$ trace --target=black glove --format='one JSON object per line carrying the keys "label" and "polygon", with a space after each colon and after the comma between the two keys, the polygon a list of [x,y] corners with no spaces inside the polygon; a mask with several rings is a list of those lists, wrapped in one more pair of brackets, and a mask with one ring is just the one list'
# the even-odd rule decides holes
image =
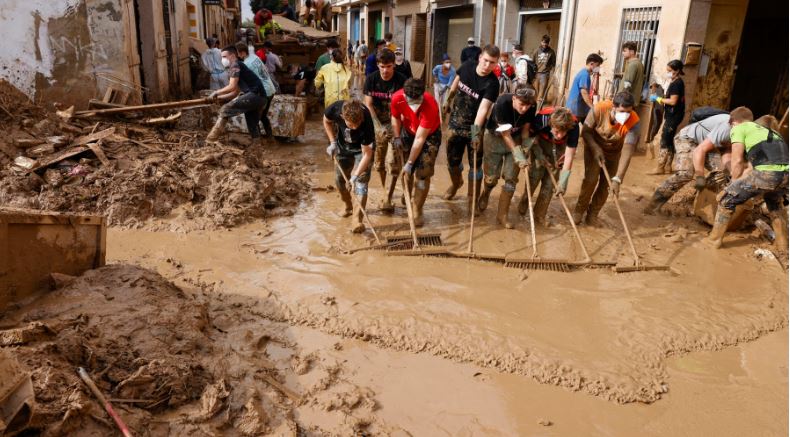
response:
{"label": "black glove", "polygon": [[701,191],[705,189],[707,185],[707,181],[705,176],[696,176],[695,178],[695,182],[694,186],[697,191]]}

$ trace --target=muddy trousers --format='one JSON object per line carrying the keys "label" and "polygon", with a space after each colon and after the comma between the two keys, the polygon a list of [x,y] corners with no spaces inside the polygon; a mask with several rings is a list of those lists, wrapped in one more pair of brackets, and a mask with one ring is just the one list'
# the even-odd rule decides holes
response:
{"label": "muddy trousers", "polygon": [[477,174],[473,171],[475,162],[473,150],[471,144],[471,132],[468,130],[450,128],[447,143],[447,155],[448,169],[452,175],[454,171],[459,172],[463,172],[463,158],[465,150],[469,166],[468,179],[478,181],[483,179],[483,152],[477,152]]}
{"label": "muddy trousers", "polygon": [[[673,195],[687,184],[694,179],[693,152],[697,145],[693,140],[685,137],[677,136],[674,141],[676,152],[674,158],[673,166],[675,173],[661,184],[656,190],[653,196],[653,201],[663,204],[670,200]],[[720,154],[712,152],[706,155],[705,168],[709,170],[718,170],[722,169]]]}
{"label": "muddy trousers", "polygon": [[345,202],[345,217],[350,210],[354,208],[353,226],[358,229],[362,223],[362,212],[355,206],[351,200],[351,195],[349,188],[354,189],[354,194],[364,209],[367,202],[368,188],[371,173],[369,168],[359,176],[354,187],[350,187],[346,184],[345,179],[350,179],[352,171],[361,161],[363,154],[360,152],[353,154],[338,154],[336,158],[340,167],[340,171],[335,165],[335,183],[342,200]]}
{"label": "muddy trousers", "polygon": [[272,137],[273,135],[271,123],[268,114],[269,109],[272,102],[272,98],[267,98],[265,104],[262,108],[260,116],[260,119],[266,133],[265,136],[268,137]]}
{"label": "muddy trousers", "polygon": [[258,124],[260,120],[261,109],[266,105],[267,98],[265,96],[247,92],[239,95],[221,107],[219,114],[220,118],[229,118],[237,115],[244,114],[248,130],[252,138],[256,138],[260,137],[260,132]]}
{"label": "muddy trousers", "polygon": [[[513,154],[501,138],[488,130],[485,134],[483,147],[484,151],[483,156],[483,162],[484,184],[487,189],[491,189],[496,186],[500,177],[504,178],[505,184],[502,190],[514,192],[518,181],[518,177],[519,169]],[[517,144],[518,152],[523,158],[523,154],[518,145],[521,141],[521,136],[519,135],[514,137],[514,142]]]}
{"label": "muddy trousers", "polygon": [[[585,144],[584,151],[584,160],[585,170],[580,192],[575,209],[576,214],[582,214],[587,213],[588,217],[596,217],[605,204],[609,194],[609,185],[604,172],[593,155],[592,149]],[[620,150],[616,154],[610,155],[604,154],[604,165],[611,176],[616,174],[620,156]]]}
{"label": "muddy trousers", "polygon": [[750,199],[762,194],[769,211],[773,212],[781,210],[784,204],[784,197],[787,193],[788,187],[788,171],[766,171],[754,170],[743,178],[735,180],[724,189],[724,193],[719,202],[719,206],[730,211],[734,211],[737,206],[744,203]]}
{"label": "muddy trousers", "polygon": [[[546,161],[552,166],[552,170],[547,169],[542,163],[535,162],[534,156],[531,160],[530,185],[533,194],[540,184],[540,190],[534,205],[533,210],[536,223],[543,223],[556,188],[549,173],[551,171],[555,180],[559,180],[560,172],[557,163],[560,157],[564,155],[565,151],[565,145],[555,145],[538,137],[535,141],[533,147],[539,147],[541,150]],[[526,192],[522,198],[522,201],[527,201]]]}

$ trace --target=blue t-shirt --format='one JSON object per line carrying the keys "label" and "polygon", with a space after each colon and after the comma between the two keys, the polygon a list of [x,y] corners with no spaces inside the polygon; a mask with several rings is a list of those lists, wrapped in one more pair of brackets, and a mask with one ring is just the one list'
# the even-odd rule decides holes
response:
{"label": "blue t-shirt", "polygon": [[590,108],[585,102],[581,94],[583,88],[589,92],[591,85],[591,78],[590,74],[586,68],[583,68],[575,77],[571,85],[566,103],[566,107],[570,109],[573,114],[580,120],[584,120]]}
{"label": "blue t-shirt", "polygon": [[436,65],[432,71],[433,76],[437,78],[439,83],[443,85],[451,85],[455,77],[456,73],[455,68],[451,66],[446,77],[442,72],[442,64],[438,64],[440,65]]}
{"label": "blue t-shirt", "polygon": [[366,62],[365,74],[366,76],[375,71],[378,71],[377,61],[376,58],[376,54],[371,54],[367,57]]}

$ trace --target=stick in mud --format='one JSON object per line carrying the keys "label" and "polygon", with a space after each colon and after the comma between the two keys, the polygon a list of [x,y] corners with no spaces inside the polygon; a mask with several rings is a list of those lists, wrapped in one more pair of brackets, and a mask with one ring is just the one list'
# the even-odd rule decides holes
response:
{"label": "stick in mud", "polygon": [[104,396],[92,380],[85,369],[81,367],[78,368],[78,373],[81,378],[86,384],[97,399],[100,401],[107,412],[115,422],[122,434],[126,437],[131,437],[132,435],[118,414],[115,412],[110,403]]}
{"label": "stick in mud", "polygon": [[[364,207],[362,206],[353,189],[353,187],[350,188],[352,198],[359,208],[362,213],[364,218],[371,230],[377,243],[378,244],[382,244],[381,240],[376,232],[375,228],[369,218]],[[339,164],[335,156],[332,157],[332,158],[335,165],[338,170],[342,176],[346,184],[351,184]]]}

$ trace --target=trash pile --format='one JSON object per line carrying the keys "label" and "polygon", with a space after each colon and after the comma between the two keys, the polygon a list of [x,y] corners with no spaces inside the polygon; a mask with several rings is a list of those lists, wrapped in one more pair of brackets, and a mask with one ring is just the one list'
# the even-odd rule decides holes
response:
{"label": "trash pile", "polygon": [[300,199],[308,190],[309,185],[302,171],[296,171],[297,162],[264,159],[265,152],[258,148],[233,147],[233,136],[221,146],[205,145],[203,132],[114,120],[89,121],[72,118],[72,110],[47,111],[29,101],[26,96],[5,82],[0,81],[0,120],[6,128],[0,141],[0,205],[19,208],[105,215],[110,225],[128,227],[142,227],[147,220],[172,216],[176,213],[204,228],[233,226],[258,218],[274,215],[290,215]]}

